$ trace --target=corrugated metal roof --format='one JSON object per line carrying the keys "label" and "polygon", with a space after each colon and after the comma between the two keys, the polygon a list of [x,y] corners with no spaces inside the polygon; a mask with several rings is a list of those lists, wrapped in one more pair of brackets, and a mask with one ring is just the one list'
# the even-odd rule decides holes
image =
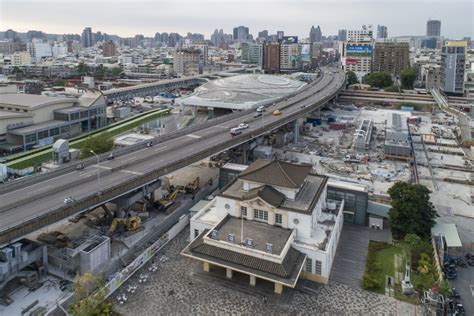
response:
{"label": "corrugated metal roof", "polygon": [[447,247],[462,247],[462,244],[455,224],[437,223],[431,230],[432,235],[440,235],[444,236],[444,238],[446,242]]}

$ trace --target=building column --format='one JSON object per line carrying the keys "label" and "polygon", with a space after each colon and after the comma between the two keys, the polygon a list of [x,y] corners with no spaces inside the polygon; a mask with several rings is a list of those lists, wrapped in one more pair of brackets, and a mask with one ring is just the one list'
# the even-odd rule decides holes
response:
{"label": "building column", "polygon": [[283,285],[280,283],[275,282],[274,285],[274,292],[277,294],[281,294],[283,290]]}
{"label": "building column", "polygon": [[203,262],[203,269],[205,272],[209,272],[210,270],[210,266],[209,262]]}
{"label": "building column", "polygon": [[256,277],[253,275],[249,275],[250,279],[250,284],[251,286],[255,286],[256,284]]}
{"label": "building column", "polygon": [[233,270],[229,268],[226,268],[226,276],[228,279],[232,279],[233,274]]}
{"label": "building column", "polygon": [[297,143],[299,139],[299,125],[298,120],[297,118],[294,122],[294,142]]}

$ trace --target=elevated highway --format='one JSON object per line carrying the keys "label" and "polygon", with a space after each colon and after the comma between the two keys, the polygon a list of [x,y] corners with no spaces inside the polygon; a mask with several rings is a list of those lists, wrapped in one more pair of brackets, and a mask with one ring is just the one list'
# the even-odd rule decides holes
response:
{"label": "elevated highway", "polygon": [[[30,180],[26,178],[20,185],[14,182],[0,188],[0,246],[11,242],[29,233],[84,211],[94,208],[125,194],[147,186],[162,176],[219,152],[246,142],[251,139],[291,122],[322,106],[335,97],[345,86],[345,74],[339,69],[322,69],[323,77],[317,82],[309,85],[294,96],[269,107],[263,117],[253,118],[254,110],[237,112],[197,126],[184,131],[180,131],[158,139],[158,143],[152,147],[141,146],[121,153],[113,160],[106,160],[98,164],[88,163],[86,168],[77,172],[73,165],[50,174],[40,175]],[[240,135],[232,137],[228,131],[243,121],[249,122],[249,128]],[[63,203],[66,197],[73,197],[76,202],[68,204]],[[271,114],[276,108],[283,113],[277,116]],[[100,170],[100,184],[96,176]]]}

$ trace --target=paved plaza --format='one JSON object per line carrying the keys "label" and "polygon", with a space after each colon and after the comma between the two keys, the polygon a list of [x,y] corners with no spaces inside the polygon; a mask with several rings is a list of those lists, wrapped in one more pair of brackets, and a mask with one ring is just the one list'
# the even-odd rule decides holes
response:
{"label": "paved plaza", "polygon": [[[281,296],[272,293],[273,285],[258,279],[256,288],[250,287],[248,283],[248,277],[236,275],[234,280],[225,280],[225,273],[218,271],[208,273],[202,272],[202,264],[180,255],[180,251],[186,246],[189,233],[188,227],[166,246],[155,258],[155,263],[159,268],[154,272],[149,271],[150,263],[123,285],[119,292],[114,293],[114,307],[118,312],[124,315],[161,315],[165,314],[184,315],[194,314],[205,315],[219,315],[244,314],[251,315],[287,314],[310,315],[415,315],[415,307],[411,305],[383,296],[333,282],[329,285],[321,285],[306,281],[299,282],[297,290],[285,289]],[[120,305],[115,299],[117,295],[125,292],[128,297],[126,304]],[[137,291],[132,294],[125,291],[130,284],[137,285]],[[138,283],[140,274],[149,276],[145,283]]]}

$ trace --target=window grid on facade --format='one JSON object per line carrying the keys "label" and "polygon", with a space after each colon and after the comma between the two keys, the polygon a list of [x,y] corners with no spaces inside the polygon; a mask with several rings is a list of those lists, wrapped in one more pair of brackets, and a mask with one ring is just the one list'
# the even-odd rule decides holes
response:
{"label": "window grid on facade", "polygon": [[197,238],[199,235],[199,230],[198,229],[194,229],[194,238]]}
{"label": "window grid on facade", "polygon": [[317,260],[315,262],[315,273],[319,275],[323,274],[322,273],[322,262]]}
{"label": "window grid on facade", "polygon": [[241,209],[241,214],[242,218],[244,215],[246,218],[247,214],[247,207],[242,206]]}
{"label": "window grid on facade", "polygon": [[268,212],[263,210],[255,209],[254,212],[254,219],[262,221],[268,221]]}
{"label": "window grid on facade", "polygon": [[[305,265],[305,271],[308,272],[312,273],[312,259],[310,258],[306,258]],[[317,260],[316,262],[318,262]]]}
{"label": "window grid on facade", "polygon": [[283,224],[282,223],[282,214],[280,214],[276,213],[275,216],[275,223],[279,225]]}

